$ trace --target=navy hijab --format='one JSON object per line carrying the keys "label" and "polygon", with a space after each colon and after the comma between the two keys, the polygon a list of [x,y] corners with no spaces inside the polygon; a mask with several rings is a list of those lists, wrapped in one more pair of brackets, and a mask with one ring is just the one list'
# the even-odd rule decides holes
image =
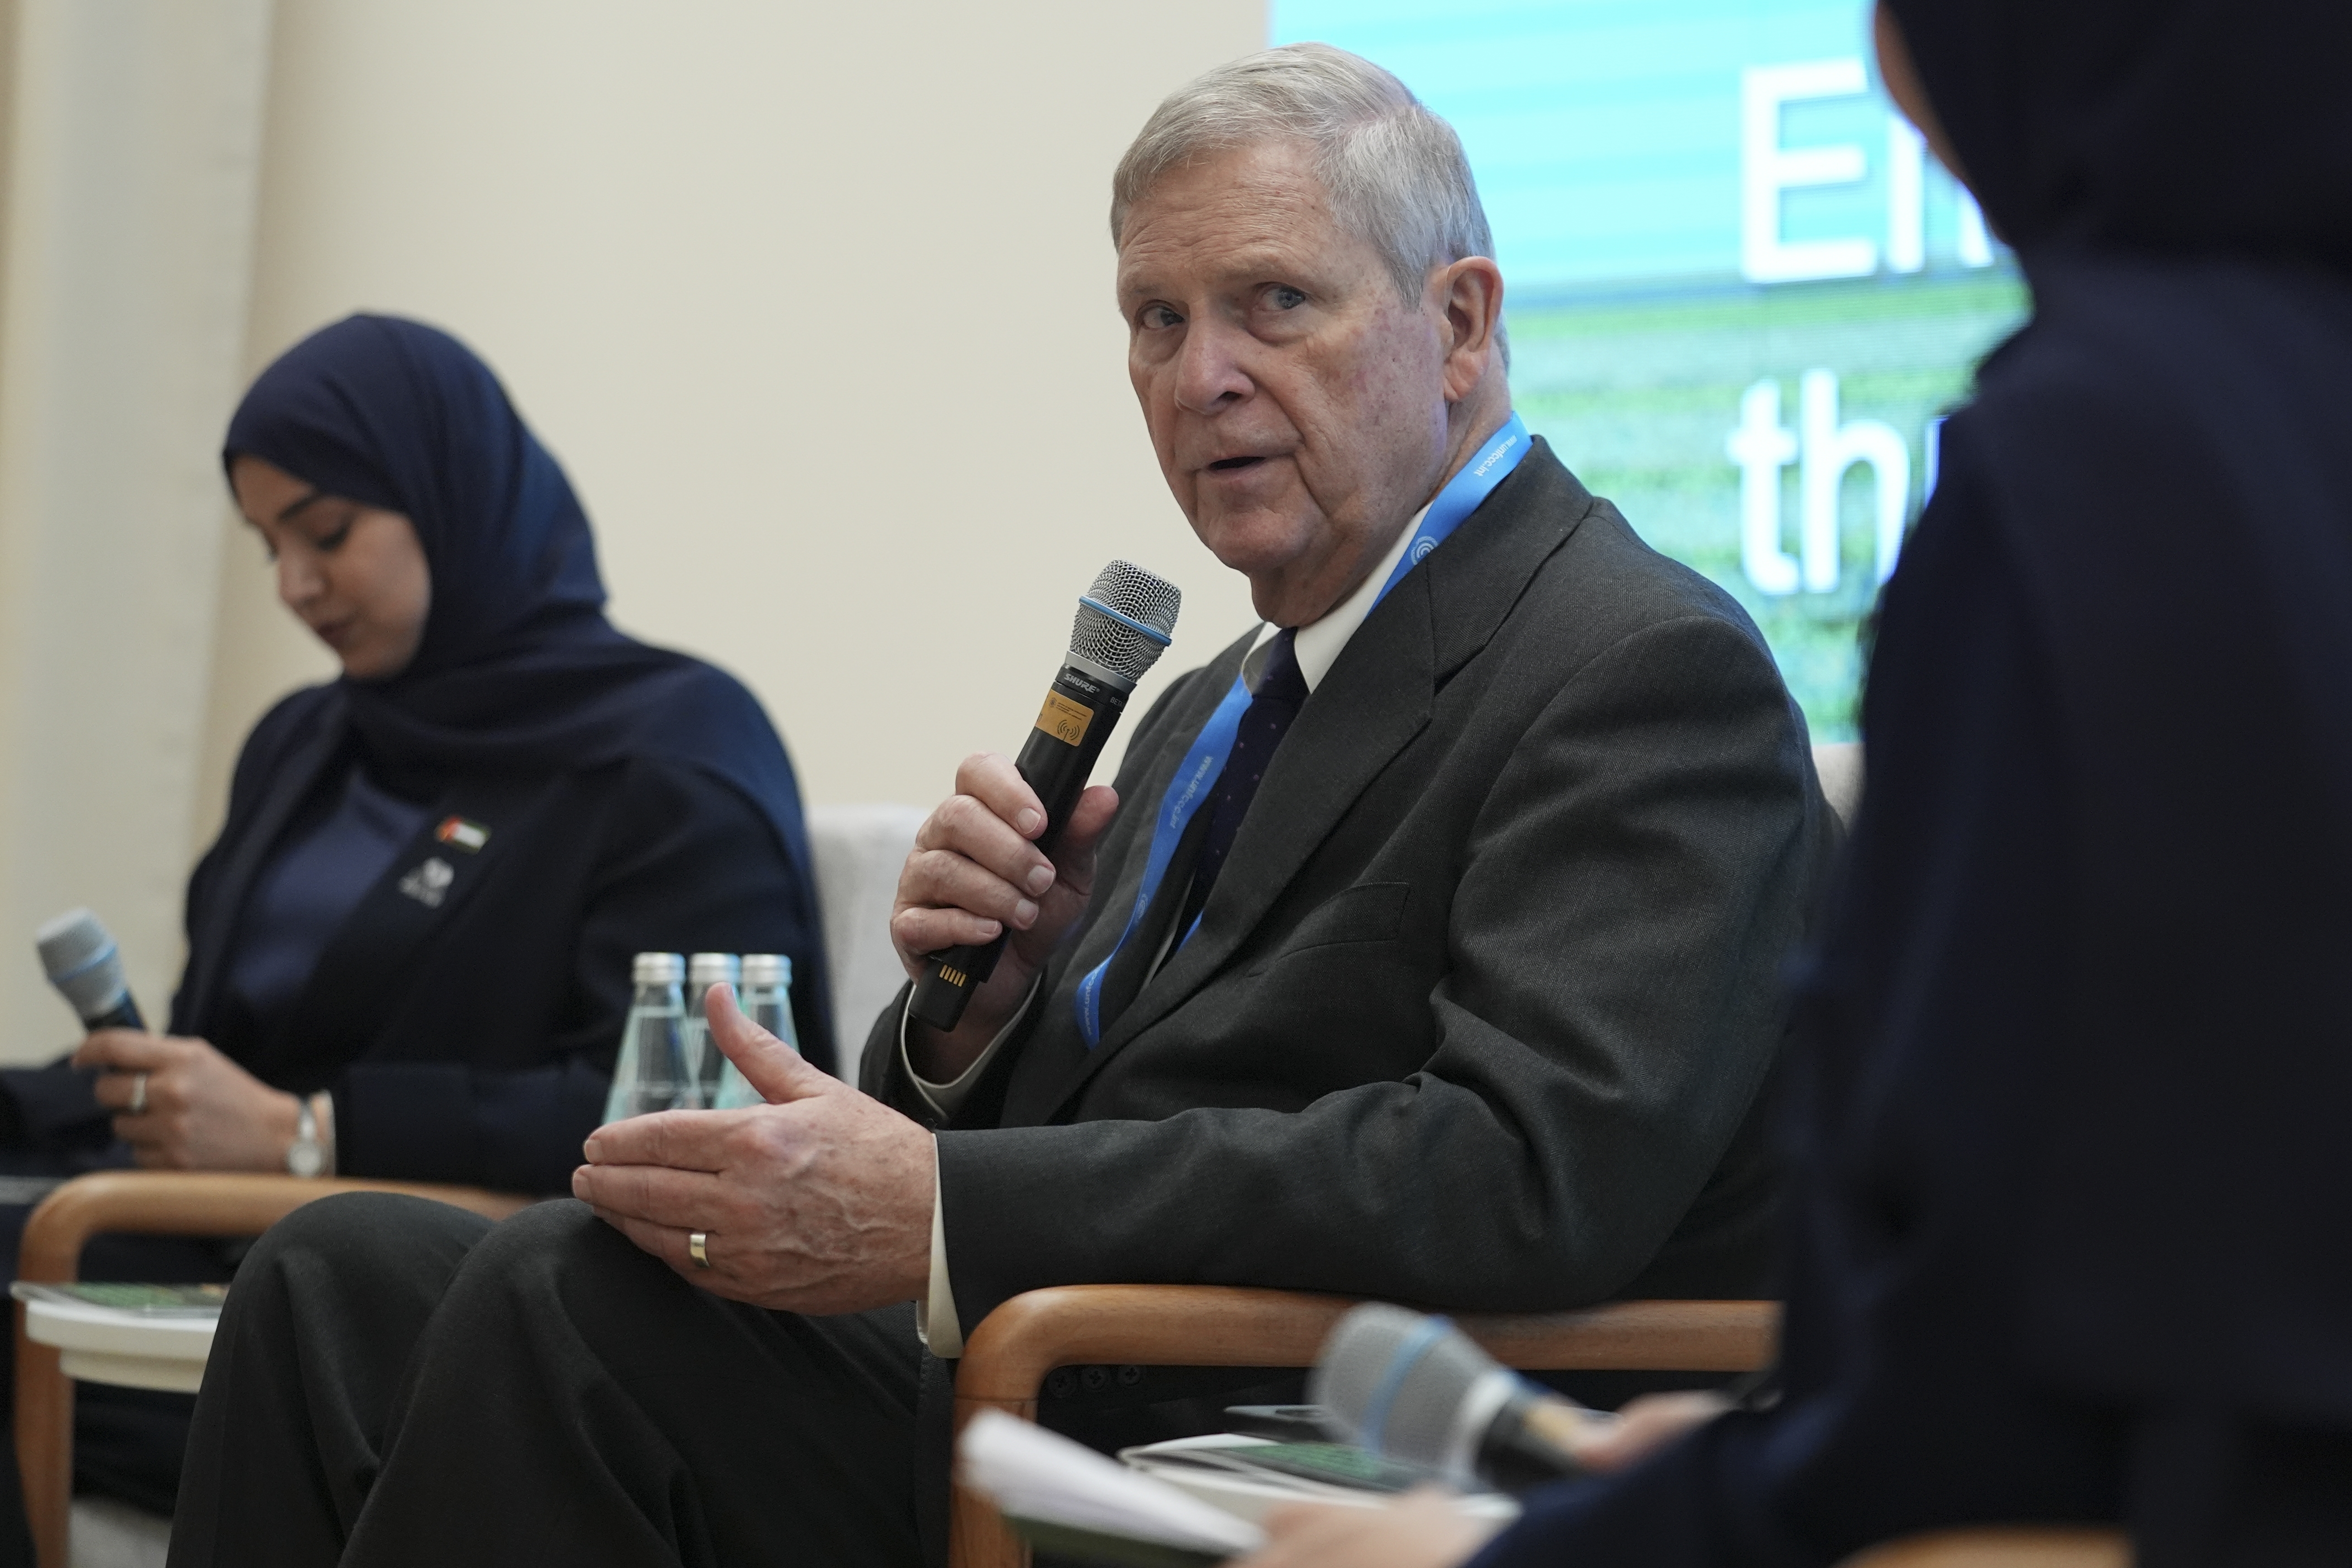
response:
{"label": "navy hijab", "polygon": [[394,678],[337,683],[372,773],[406,793],[430,795],[452,779],[550,777],[635,757],[660,757],[696,765],[732,784],[761,810],[803,875],[813,873],[793,768],[758,701],[734,679],[692,657],[639,643],[609,625],[588,521],[560,465],[528,429],[488,367],[448,333],[403,319],[356,314],[307,337],[262,372],[234,414],[225,443],[224,465],[248,453],[331,494],[406,515],[431,568],[432,606],[416,658]]}
{"label": "navy hijab", "polygon": [[2343,72],[2352,11],[2333,0],[1889,0],[1928,97],[1991,224],[2031,264],[2042,250],[2293,258],[2338,268],[2352,265],[2352,113],[2345,112]]}

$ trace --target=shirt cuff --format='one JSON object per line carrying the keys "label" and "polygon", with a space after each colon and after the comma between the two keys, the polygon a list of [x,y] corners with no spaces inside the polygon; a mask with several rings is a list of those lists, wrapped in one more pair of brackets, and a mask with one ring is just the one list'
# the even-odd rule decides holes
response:
{"label": "shirt cuff", "polygon": [[942,1084],[926,1080],[912,1068],[908,1040],[912,995],[902,1010],[898,1037],[903,1065],[919,1094],[941,1118],[951,1120],[990,1062],[1024,1019],[1037,993],[1044,975],[1041,969],[1016,1010],[982,1051],[955,1080]]}
{"label": "shirt cuff", "polygon": [[320,1091],[311,1098],[311,1103],[317,1124],[317,1134],[322,1149],[324,1162],[320,1175],[332,1177],[339,1173],[334,1099],[331,1092]]}
{"label": "shirt cuff", "polygon": [[943,1207],[935,1139],[934,1207],[931,1228],[929,1276],[925,1297],[917,1302],[916,1325],[919,1337],[934,1357],[942,1360],[957,1360],[963,1353],[963,1339],[949,1278],[944,1237]]}

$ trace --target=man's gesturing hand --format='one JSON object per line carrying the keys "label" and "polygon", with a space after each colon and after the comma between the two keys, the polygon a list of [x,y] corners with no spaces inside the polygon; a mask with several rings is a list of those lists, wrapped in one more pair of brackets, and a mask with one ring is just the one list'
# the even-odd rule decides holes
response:
{"label": "man's gesturing hand", "polygon": [[957,1031],[944,1036],[918,1025],[909,1035],[918,1070],[936,1082],[954,1078],[982,1051],[1020,1003],[1032,979],[1086,907],[1094,876],[1096,846],[1118,810],[1116,791],[1099,785],[1084,790],[1049,862],[1034,842],[1045,830],[1043,804],[1007,757],[984,752],[967,758],[958,770],[955,793],[925,821],[902,873],[891,923],[892,938],[908,975],[920,975],[924,955],[952,946],[986,944],[1009,927],[1013,935],[991,980],[975,994]]}
{"label": "man's gesturing hand", "polygon": [[[742,1014],[730,988],[719,984],[707,993],[711,1038],[770,1103],[740,1111],[658,1113],[606,1125],[589,1136],[572,1191],[600,1216],[698,1286],[761,1307],[819,1314],[860,1311],[919,1296],[927,1288],[935,1173],[933,1138],[919,1125],[814,1068]],[[689,1231],[707,1232],[708,1270],[693,1264],[687,1248]]]}

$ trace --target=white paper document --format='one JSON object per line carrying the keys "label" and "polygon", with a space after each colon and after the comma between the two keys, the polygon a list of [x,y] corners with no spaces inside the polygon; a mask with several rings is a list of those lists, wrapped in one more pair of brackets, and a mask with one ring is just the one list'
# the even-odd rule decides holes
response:
{"label": "white paper document", "polygon": [[991,1499],[1007,1518],[1166,1547],[1215,1560],[1253,1552],[1265,1543],[1259,1527],[1026,1421],[993,1410],[981,1412],[966,1427],[958,1443],[959,1479]]}

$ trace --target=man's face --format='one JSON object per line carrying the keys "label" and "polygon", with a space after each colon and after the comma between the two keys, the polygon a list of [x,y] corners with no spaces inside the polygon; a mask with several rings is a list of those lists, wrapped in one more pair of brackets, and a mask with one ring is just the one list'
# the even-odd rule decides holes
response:
{"label": "man's face", "polygon": [[1130,331],[1129,371],[1167,482],[1201,539],[1226,565],[1249,576],[1257,613],[1279,625],[1313,622],[1349,591],[1433,491],[1448,451],[1444,314],[1435,301],[1404,302],[1373,247],[1336,223],[1305,144],[1277,140],[1248,146],[1169,172],[1127,215],[1118,258],[1118,296]]}

